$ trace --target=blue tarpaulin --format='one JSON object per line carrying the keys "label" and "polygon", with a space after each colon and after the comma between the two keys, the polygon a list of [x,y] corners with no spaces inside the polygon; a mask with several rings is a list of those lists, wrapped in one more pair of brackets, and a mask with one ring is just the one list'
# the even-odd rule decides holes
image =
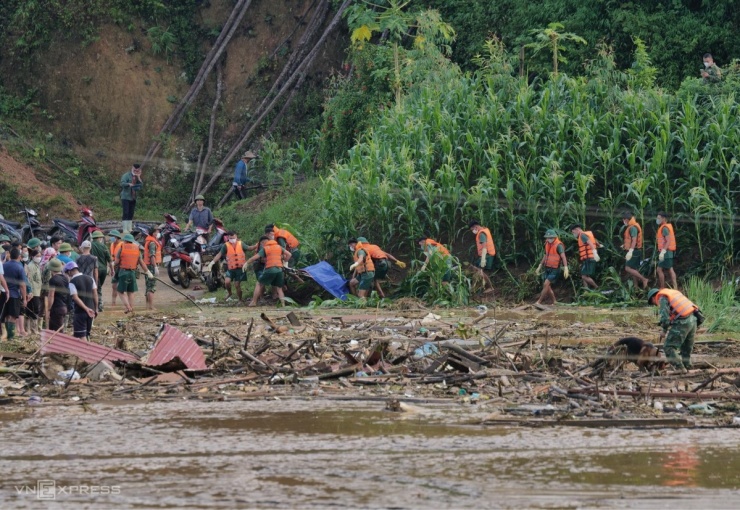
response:
{"label": "blue tarpaulin", "polygon": [[320,263],[304,268],[319,285],[334,296],[342,300],[346,300],[349,292],[348,281],[338,274],[329,263],[322,261]]}

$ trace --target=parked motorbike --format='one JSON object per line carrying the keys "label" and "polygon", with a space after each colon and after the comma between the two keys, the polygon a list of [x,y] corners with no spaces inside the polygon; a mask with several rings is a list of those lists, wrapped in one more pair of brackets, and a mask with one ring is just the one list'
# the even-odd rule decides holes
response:
{"label": "parked motorbike", "polygon": [[21,230],[22,226],[20,223],[11,221],[3,218],[4,219],[0,219],[0,233],[7,235],[12,241],[22,241],[22,235]]}
{"label": "parked motorbike", "polygon": [[20,211],[19,214],[24,214],[26,219],[26,224],[21,227],[22,242],[27,243],[30,239],[35,237],[42,241],[47,240],[47,233],[39,221],[37,212],[33,209],[24,207],[23,211]]}
{"label": "parked motorbike", "polygon": [[81,215],[81,222],[80,222],[76,237],[78,247],[84,240],[90,240],[93,232],[101,230],[96,224],[92,210],[88,208],[84,208],[80,211]]}
{"label": "parked motorbike", "polygon": [[58,218],[53,218],[52,221],[54,225],[49,232],[50,237],[58,236],[65,242],[72,244],[76,244],[78,223],[76,222]]}
{"label": "parked motorbike", "polygon": [[199,279],[203,281],[211,292],[223,285],[223,271],[220,264],[215,265],[210,272],[206,271],[207,263],[220,251],[225,230],[222,222],[217,219],[215,231],[209,240],[206,240],[207,230],[198,229],[194,232],[187,232],[179,236],[175,235],[171,236],[168,243],[171,250],[169,254],[170,260],[167,265],[168,275],[172,282],[188,289],[193,279]]}

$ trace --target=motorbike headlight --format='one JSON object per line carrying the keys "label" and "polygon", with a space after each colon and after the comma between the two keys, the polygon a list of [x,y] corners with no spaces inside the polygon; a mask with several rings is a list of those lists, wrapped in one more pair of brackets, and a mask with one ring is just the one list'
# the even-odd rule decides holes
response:
{"label": "motorbike headlight", "polygon": [[173,247],[177,248],[179,245],[179,243],[177,239],[173,238],[170,239],[170,243]]}
{"label": "motorbike headlight", "polygon": [[31,209],[28,210],[29,215],[33,216],[37,216],[37,214],[35,210]]}

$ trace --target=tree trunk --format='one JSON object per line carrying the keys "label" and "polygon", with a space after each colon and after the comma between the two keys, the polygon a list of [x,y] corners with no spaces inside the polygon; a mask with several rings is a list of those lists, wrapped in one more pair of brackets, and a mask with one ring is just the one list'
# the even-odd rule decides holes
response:
{"label": "tree trunk", "polygon": [[187,109],[193,102],[204,85],[213,67],[217,63],[234,34],[244,15],[251,4],[252,0],[238,0],[238,1],[220,34],[203,63],[187,94],[183,98],[160,130],[157,136],[160,139],[155,141],[150,147],[141,164],[143,166],[152,159],[161,148],[161,137],[172,133],[178,125]]}
{"label": "tree trunk", "polygon": [[311,64],[317,55],[319,50],[326,40],[328,36],[336,27],[339,23],[344,12],[353,0],[345,0],[340,7],[332,20],[325,30],[321,37],[314,46],[311,51],[281,89],[275,98],[267,105],[259,116],[249,127],[243,135],[226,156],[213,176],[203,189],[202,192],[206,192],[216,181],[249,138],[282,97],[296,80]]}
{"label": "tree trunk", "polygon": [[207,152],[204,160],[203,160],[201,172],[196,187],[195,195],[200,194],[206,169],[209,167],[209,162],[213,148],[216,121],[217,113],[223,89],[223,67],[221,62],[219,61],[217,68],[217,84],[216,97],[213,104],[210,121],[209,135]]}

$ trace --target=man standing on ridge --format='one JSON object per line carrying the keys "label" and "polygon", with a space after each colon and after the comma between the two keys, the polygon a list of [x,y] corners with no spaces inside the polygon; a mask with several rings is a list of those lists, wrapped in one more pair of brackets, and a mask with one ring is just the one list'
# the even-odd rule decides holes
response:
{"label": "man standing on ridge", "polygon": [[593,279],[596,269],[596,263],[600,261],[597,249],[600,245],[596,240],[592,232],[583,230],[581,224],[575,224],[570,227],[571,232],[577,238],[579,249],[579,254],[581,262],[581,277],[586,289],[592,288],[597,290],[598,286]]}
{"label": "man standing on ridge", "polygon": [[494,268],[496,251],[492,235],[489,229],[483,226],[476,220],[472,220],[469,224],[469,228],[476,238],[477,258],[474,258],[472,266],[483,278],[488,288],[484,293],[492,293],[494,290],[493,285],[486,271],[492,271]]}
{"label": "man standing on ridge", "polygon": [[659,284],[661,289],[666,287],[664,270],[668,270],[672,288],[677,290],[677,278],[673,267],[677,244],[674,230],[672,224],[668,223],[668,215],[664,212],[657,213],[656,222],[658,228],[656,234],[656,239],[657,249],[659,253],[656,271],[658,276]]}
{"label": "man standing on ridge", "polygon": [[625,261],[625,271],[632,277],[635,287],[646,289],[649,282],[639,271],[640,263],[642,259],[643,239],[643,233],[640,225],[630,211],[625,211],[621,217],[625,226],[623,234],[623,248],[626,252]]}
{"label": "man standing on ridge", "polygon": [[543,258],[536,270],[536,274],[542,274],[544,265],[543,288],[539,298],[536,303],[543,304],[543,301],[549,298],[553,305],[557,304],[556,297],[552,288],[552,284],[556,282],[561,272],[559,267],[563,267],[562,275],[565,279],[569,279],[569,270],[564,245],[559,239],[555,231],[551,229],[546,231],[545,236],[546,241],[544,249],[545,251]]}
{"label": "man standing on ridge", "polygon": [[193,208],[190,213],[189,218],[184,230],[188,230],[192,224],[197,229],[201,229],[206,231],[210,234],[213,224],[214,218],[210,209],[204,206],[205,200],[204,195],[197,195],[195,198],[196,207]]}
{"label": "man standing on ridge", "polygon": [[143,184],[141,177],[141,168],[139,164],[134,164],[129,171],[122,175],[120,182],[121,191],[120,196],[122,204],[122,230],[125,232],[131,232],[133,228],[133,220],[138,192],[142,190]]}
{"label": "man standing on ridge", "polygon": [[232,184],[234,193],[239,200],[245,199],[246,195],[243,189],[247,182],[251,182],[251,178],[248,177],[251,162],[256,159],[256,155],[251,151],[247,151],[241,158],[235,167],[234,179]]}

